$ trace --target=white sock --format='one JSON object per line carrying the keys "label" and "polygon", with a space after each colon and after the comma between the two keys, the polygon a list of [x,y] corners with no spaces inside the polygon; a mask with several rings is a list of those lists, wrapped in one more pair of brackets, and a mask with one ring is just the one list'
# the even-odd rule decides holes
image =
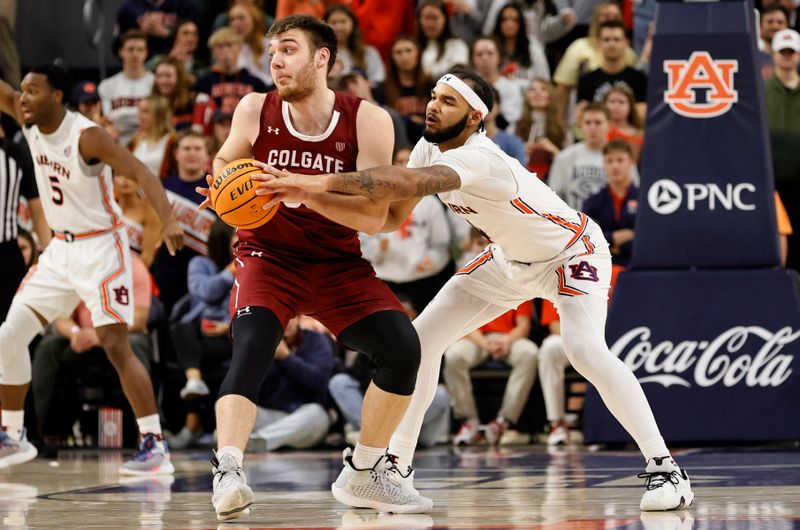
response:
{"label": "white sock", "polygon": [[17,441],[21,440],[24,422],[24,410],[8,410],[2,409],[2,426],[8,436],[10,436],[13,440]]}
{"label": "white sock", "polygon": [[162,432],[160,422],[159,414],[153,414],[136,419],[141,435],[149,434],[153,434],[161,436]]}
{"label": "white sock", "polygon": [[397,466],[404,474],[407,468],[412,466],[414,456],[417,444],[415,440],[408,441],[400,439],[396,434],[391,441],[389,453],[396,457],[397,457]]}
{"label": "white sock", "polygon": [[670,453],[665,444],[663,437],[657,436],[648,439],[642,442],[640,449],[647,463],[654,457],[659,457],[669,456],[671,461],[672,459]]}
{"label": "white sock", "polygon": [[224,446],[217,451],[216,454],[218,461],[223,455],[227,454],[233,457],[239,467],[243,467],[243,452],[238,448],[234,446]]}
{"label": "white sock", "polygon": [[362,445],[359,441],[354,450],[352,459],[354,467],[358,469],[371,469],[386,452],[386,447],[378,448]]}

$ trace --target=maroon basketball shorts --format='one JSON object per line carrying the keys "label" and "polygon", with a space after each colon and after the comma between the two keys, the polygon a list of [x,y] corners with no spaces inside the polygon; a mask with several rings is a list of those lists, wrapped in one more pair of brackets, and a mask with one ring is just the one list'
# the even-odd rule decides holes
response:
{"label": "maroon basketball shorts", "polygon": [[386,310],[404,311],[397,298],[385,284],[375,276],[375,272],[369,262],[360,257],[352,257],[322,260],[289,258],[269,253],[247,244],[239,243],[236,254],[236,280],[232,290],[230,304],[231,318],[239,309],[249,306],[265,307],[275,312],[284,330],[288,321],[296,315],[308,315],[318,320],[337,336],[348,327],[373,313]]}

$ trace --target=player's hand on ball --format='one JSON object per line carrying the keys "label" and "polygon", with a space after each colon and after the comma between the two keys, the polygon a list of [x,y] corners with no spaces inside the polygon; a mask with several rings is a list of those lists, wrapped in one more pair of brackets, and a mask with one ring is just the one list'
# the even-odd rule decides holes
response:
{"label": "player's hand on ball", "polygon": [[327,191],[325,180],[323,175],[307,175],[285,171],[266,164],[259,163],[265,173],[253,174],[252,179],[259,182],[257,194],[267,194],[289,192],[294,188],[309,193],[323,193]]}
{"label": "player's hand on ball", "polygon": [[205,177],[209,187],[205,187],[197,186],[195,189],[196,192],[205,198],[203,202],[197,207],[198,210],[202,210],[207,208],[212,209],[212,204],[210,198],[210,187],[213,181],[213,176],[209,174]]}
{"label": "player's hand on ball", "polygon": [[174,256],[176,252],[184,247],[183,234],[183,230],[176,218],[173,215],[170,220],[163,226],[162,233],[162,241],[166,244],[167,249],[171,256]]}

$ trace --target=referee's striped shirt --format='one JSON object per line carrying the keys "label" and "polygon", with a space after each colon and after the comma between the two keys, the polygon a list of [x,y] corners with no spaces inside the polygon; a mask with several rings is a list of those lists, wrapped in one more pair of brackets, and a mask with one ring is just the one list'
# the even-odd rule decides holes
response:
{"label": "referee's striped shirt", "polygon": [[29,154],[19,146],[5,139],[0,139],[0,244],[16,240],[18,232],[18,210],[20,194],[29,200],[39,197],[33,172],[33,165]]}

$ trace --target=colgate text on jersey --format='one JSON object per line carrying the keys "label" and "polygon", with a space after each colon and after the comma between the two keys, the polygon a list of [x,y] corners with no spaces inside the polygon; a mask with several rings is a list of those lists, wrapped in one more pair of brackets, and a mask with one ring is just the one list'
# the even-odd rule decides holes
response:
{"label": "colgate text on jersey", "polygon": [[344,166],[344,162],[335,157],[307,151],[284,150],[271,149],[267,154],[266,164],[281,168],[299,168],[315,170],[324,173],[338,173],[343,171]]}

